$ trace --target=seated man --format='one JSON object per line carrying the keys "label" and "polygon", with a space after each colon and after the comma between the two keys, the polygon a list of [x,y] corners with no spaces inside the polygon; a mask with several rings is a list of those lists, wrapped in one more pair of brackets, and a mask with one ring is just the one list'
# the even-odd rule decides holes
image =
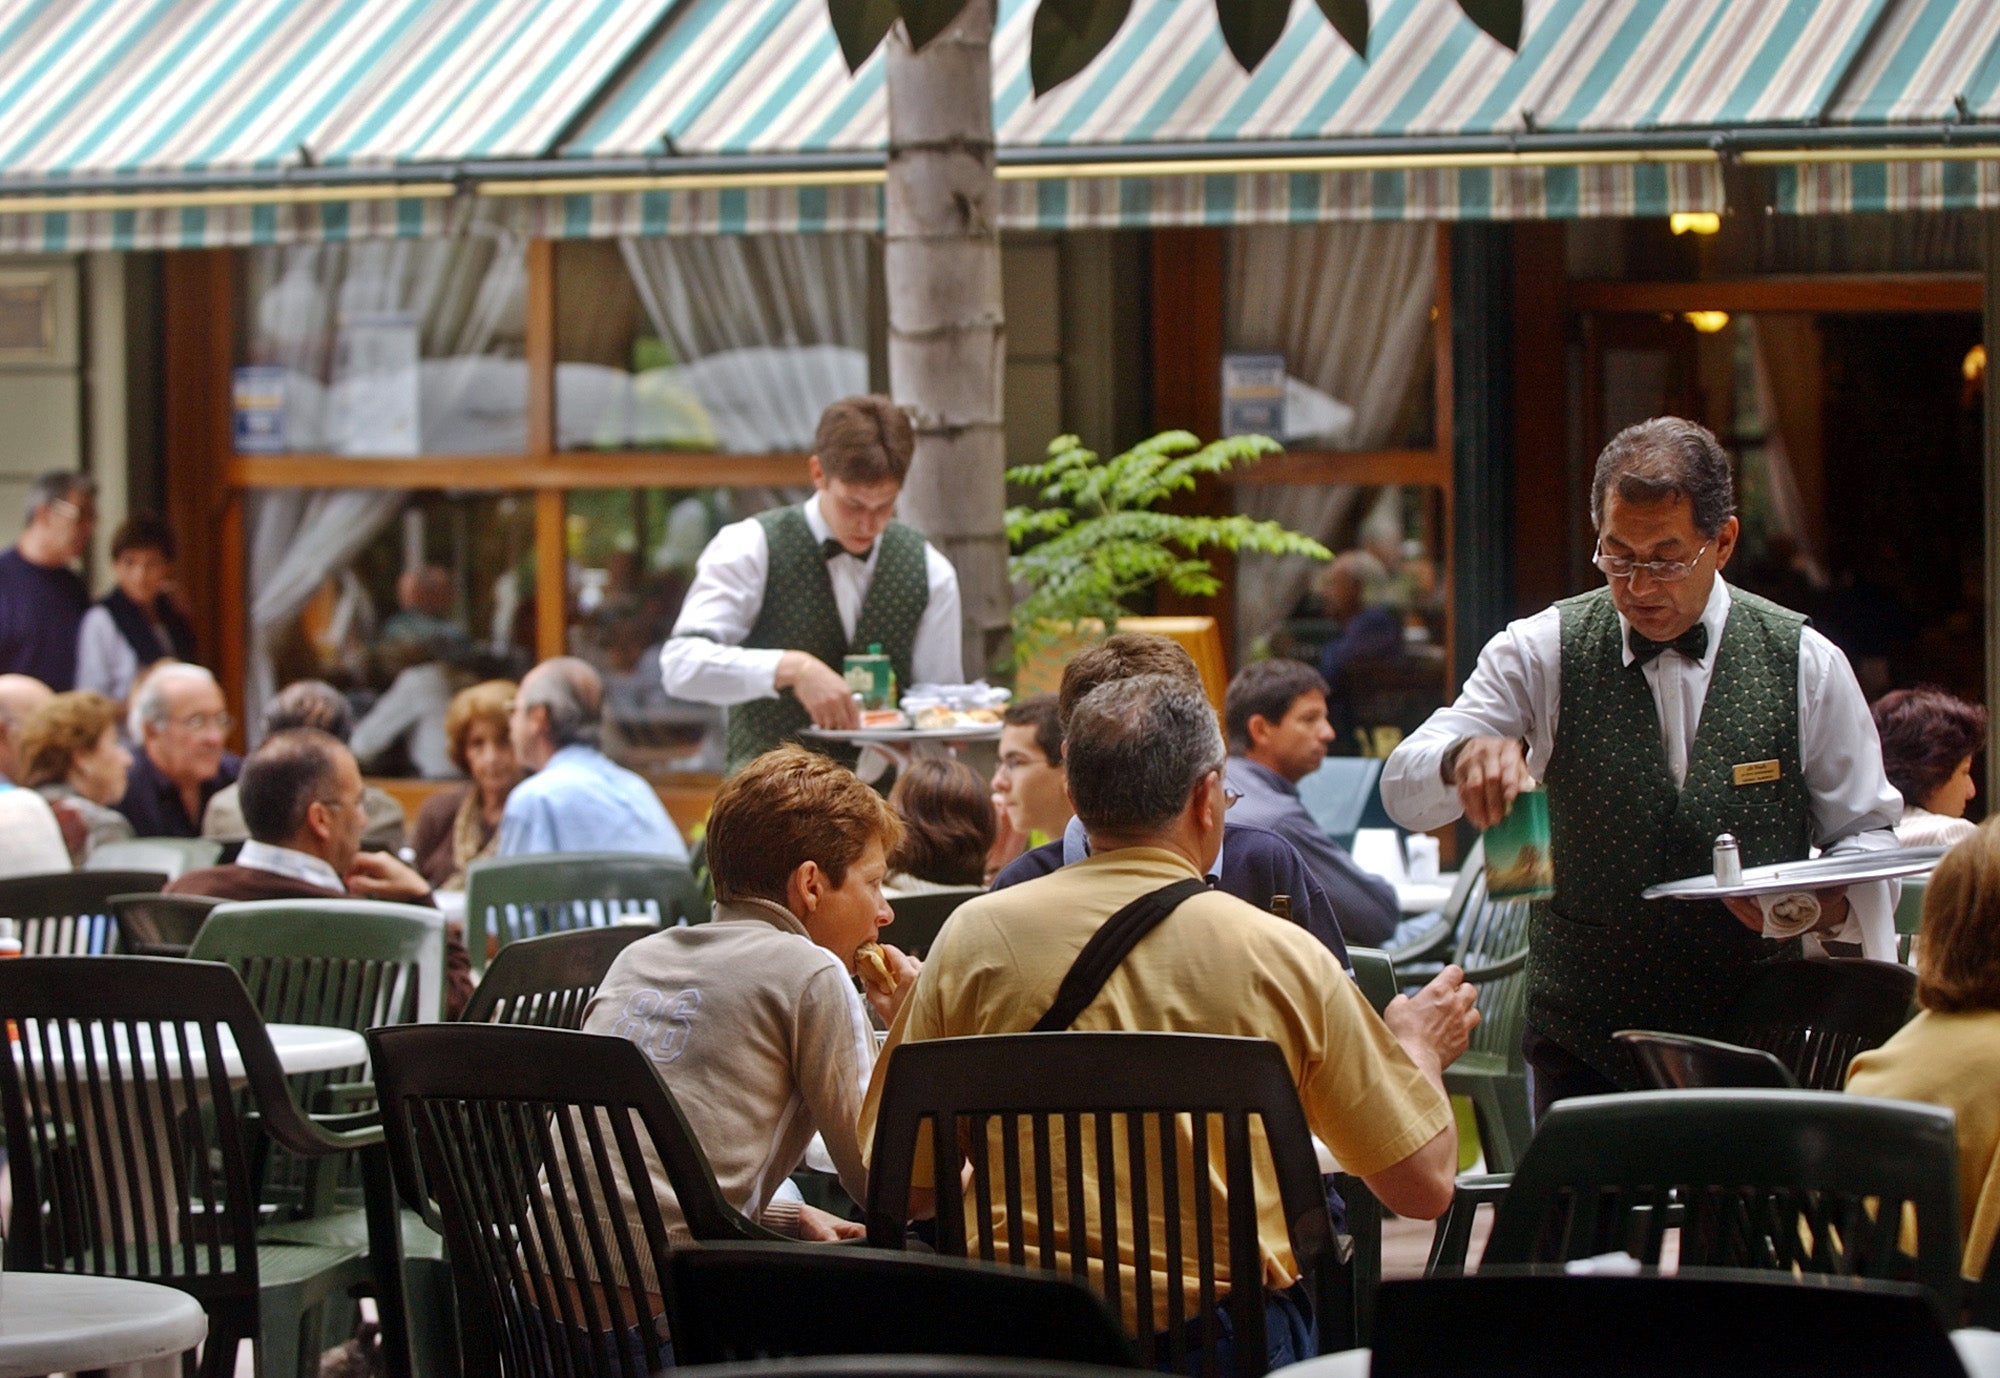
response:
{"label": "seated man", "polygon": [[[707,854],[717,898],[711,923],[665,930],[631,945],[616,959],[585,1013],[584,1032],[624,1036],[643,1048],[667,1081],[731,1205],[774,1229],[807,1238],[859,1237],[863,1229],[793,1200],[773,1200],[777,1187],[800,1165],[815,1131],[820,1133],[845,1188],[857,1200],[865,1199],[865,1171],[856,1127],[860,1098],[877,1046],[852,984],[856,951],[893,917],[881,891],[887,855],[901,836],[901,824],[886,802],[842,765],[794,744],[759,756],[722,786],[708,822]],[[915,977],[918,963],[885,945],[898,986],[891,994],[868,990],[884,1020],[893,1020]],[[654,1188],[665,1206],[673,1198],[663,1168],[654,1166]],[[677,1211],[668,1220],[677,1244],[687,1239]]]}
{"label": "seated man", "polygon": [[136,837],[198,837],[204,810],[215,795],[237,779],[242,759],[224,750],[232,721],[220,687],[208,669],[178,661],[159,667],[143,679],[134,693],[128,714],[129,737],[138,745],[125,796],[116,807],[131,821]]}
{"label": "seated man", "polygon": [[586,851],[625,851],[687,861],[687,847],[650,784],[638,775],[613,763],[599,748],[603,698],[602,681],[593,667],[575,657],[559,657],[539,664],[523,679],[510,714],[510,734],[517,760],[533,773],[509,794],[501,820],[498,856]]}
{"label": "seated man", "polygon": [[[323,731],[347,743],[354,725],[352,707],[338,689],[322,680],[300,680],[288,685],[266,704],[261,719],[264,738],[292,728],[307,727]],[[360,845],[366,850],[393,852],[403,847],[406,817],[402,805],[378,787],[364,786],[365,828]],[[216,793],[209,801],[202,820],[202,836],[225,842],[238,842],[249,836],[239,801],[239,785],[231,785]]]}
{"label": "seated man", "polygon": [[[233,863],[189,871],[167,884],[166,893],[202,895],[233,901],[354,897],[432,906],[431,886],[415,871],[389,854],[359,850],[365,821],[361,775],[350,750],[330,734],[313,728],[292,728],[269,737],[245,760],[239,795],[250,835]],[[447,1018],[455,1018],[472,991],[471,965],[458,925],[447,925],[444,996]]]}
{"label": "seated man", "polygon": [[[1184,901],[1127,954],[1070,1026],[1079,1030],[1179,1031],[1268,1038],[1284,1051],[1313,1133],[1394,1212],[1420,1218],[1438,1217],[1452,1201],[1458,1139],[1441,1072],[1464,1048],[1478,1016],[1461,972],[1451,966],[1416,998],[1399,997],[1379,1019],[1322,945],[1297,927],[1225,893],[1206,891]],[[1223,844],[1225,754],[1212,709],[1199,690],[1174,677],[1147,675],[1103,684],[1072,708],[1065,736],[1071,798],[1090,836],[1092,855],[1047,876],[966,902],[942,930],[887,1038],[862,1110],[861,1139],[872,1144],[886,1067],[896,1046],[922,1040],[1028,1031],[1048,1009],[1081,950],[1107,918],[1144,895],[1205,873]],[[1310,1312],[1300,1294],[1276,1181],[1263,1167],[1256,1177],[1273,1366],[1313,1354]],[[1164,1328],[1164,1296],[1149,1319],[1133,1313],[1134,1282],[1127,1275],[1118,1289],[1136,1334]],[[1158,1191],[1151,1231],[1154,1273],[1167,1269]],[[1186,1277],[1190,1316],[1199,1311],[1197,1278]],[[1226,1259],[1216,1259],[1218,1290],[1230,1287]],[[1097,1183],[1085,1183],[1084,1199],[1096,1200]]]}
{"label": "seated man", "polygon": [[1323,832],[1300,801],[1297,783],[1320,768],[1334,734],[1328,720],[1325,680],[1309,666],[1287,658],[1253,662],[1235,677],[1227,691],[1224,716],[1230,751],[1226,782],[1240,797],[1231,814],[1235,821],[1270,829],[1293,845],[1327,892],[1347,943],[1382,948],[1394,937],[1401,915],[1395,889],[1386,881],[1361,869],[1347,852]]}
{"label": "seated man", "polygon": [[[1335,910],[1324,889],[1291,844],[1268,829],[1230,822],[1225,829],[1223,846],[1208,868],[1212,885],[1261,909],[1271,911],[1276,896],[1289,897],[1292,916],[1332,950],[1344,969],[1350,964]],[[1066,737],[1069,715],[1080,700],[1101,684],[1140,675],[1165,674],[1201,691],[1200,672],[1185,649],[1167,638],[1143,633],[1119,633],[1073,658],[1065,668],[1058,695],[1058,716]],[[1004,867],[992,883],[995,890],[1046,874],[1089,855],[1090,847],[1083,822],[1072,817],[1060,839],[1027,852]]]}

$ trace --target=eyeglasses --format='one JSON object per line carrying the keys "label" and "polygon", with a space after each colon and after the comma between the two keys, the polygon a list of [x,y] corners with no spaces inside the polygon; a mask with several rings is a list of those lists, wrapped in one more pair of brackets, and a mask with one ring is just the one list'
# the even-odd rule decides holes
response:
{"label": "eyeglasses", "polygon": [[1224,784],[1222,791],[1225,804],[1225,811],[1231,809],[1244,797],[1243,793]]}
{"label": "eyeglasses", "polygon": [[196,734],[212,728],[227,733],[235,723],[232,715],[226,711],[213,714],[195,714],[182,718],[169,720],[171,725]]}
{"label": "eyeglasses", "polygon": [[95,521],[95,509],[87,509],[64,499],[53,499],[47,505],[68,517],[74,522]]}
{"label": "eyeglasses", "polygon": [[1627,580],[1642,572],[1656,582],[1669,583],[1684,581],[1689,577],[1709,546],[1705,542],[1692,559],[1685,561],[1636,561],[1631,558],[1609,555],[1604,552],[1600,540],[1595,548],[1591,562],[1609,578]]}

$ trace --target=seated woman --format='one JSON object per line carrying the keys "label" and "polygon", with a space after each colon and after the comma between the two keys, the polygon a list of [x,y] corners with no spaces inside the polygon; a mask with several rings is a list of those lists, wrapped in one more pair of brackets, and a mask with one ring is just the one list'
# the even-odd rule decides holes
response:
{"label": "seated woman", "polygon": [[1982,1275],[2000,1223],[2000,820],[1989,820],[1940,859],[1924,898],[1923,943],[1918,956],[1918,1015],[1880,1048],[1860,1054],[1852,1062],[1846,1089],[1854,1094],[1931,1103],[1954,1111],[1958,1141],[1963,1272],[1972,1278]]}
{"label": "seated woman", "polygon": [[889,857],[890,873],[884,883],[885,894],[911,895],[958,887],[983,885],[987,856],[993,845],[997,824],[992,796],[987,785],[966,764],[951,758],[919,758],[897,778],[888,801],[903,822],[903,839]]}
{"label": "seated woman", "polygon": [[412,839],[417,869],[436,889],[463,890],[470,862],[496,855],[500,819],[508,796],[525,774],[515,756],[507,722],[519,686],[508,680],[490,680],[465,688],[452,698],[444,719],[451,763],[471,778],[470,783],[443,790],[431,797],[420,810]]}
{"label": "seated woman", "polygon": [[125,795],[132,756],[118,736],[123,714],[115,701],[101,693],[83,690],[58,694],[33,712],[21,727],[16,751],[22,784],[35,788],[52,804],[62,803],[85,823],[81,852],[74,858],[79,864],[101,844],[133,838],[133,825],[114,806]]}
{"label": "seated woman", "polygon": [[1975,825],[1963,817],[1977,790],[1971,772],[1972,758],[1985,744],[1987,710],[1934,688],[1924,687],[1887,693],[1871,708],[1881,742],[1885,770],[1889,780],[1904,796],[1905,811],[1895,833],[1903,846],[1950,846],[1972,834]]}

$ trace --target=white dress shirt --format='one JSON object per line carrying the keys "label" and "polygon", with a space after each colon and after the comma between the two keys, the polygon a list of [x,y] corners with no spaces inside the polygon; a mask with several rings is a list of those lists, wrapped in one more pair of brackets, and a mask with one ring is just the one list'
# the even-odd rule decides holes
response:
{"label": "white dress shirt", "polygon": [[[1455,786],[1444,784],[1440,772],[1444,753],[1459,737],[1490,736],[1523,738],[1531,774],[1543,776],[1556,738],[1560,702],[1561,614],[1554,606],[1511,624],[1488,643],[1455,703],[1438,711],[1397,747],[1382,771],[1381,793],[1390,815],[1407,830],[1428,832],[1457,820],[1463,813]],[[1809,796],[1813,843],[1826,852],[1881,850],[1898,846],[1893,829],[1902,812],[1903,799],[1885,778],[1878,737],[1865,699],[1844,654],[1816,630],[1805,628],[1800,639],[1798,696],[1801,761]],[[1642,667],[1659,716],[1663,746],[1675,785],[1685,784],[1688,760],[1731,605],[1727,585],[1718,575],[1700,620],[1709,630],[1708,652],[1698,661],[1670,648]],[[1868,957],[1894,961],[1893,896],[1888,881],[1849,887],[1850,919],[1832,938],[1861,942]],[[1630,623],[1620,614],[1624,664],[1631,665]]]}
{"label": "white dress shirt", "polygon": [[[784,649],[745,648],[741,643],[755,625],[765,600],[770,552],[762,523],[753,518],[730,524],[717,533],[699,558],[696,577],[660,657],[663,686],[670,697],[726,705],[777,696],[775,677]],[[954,568],[942,554],[925,543],[928,602],[915,633],[911,656],[912,675],[916,683],[957,683],[963,681],[959,595]],[[880,539],[865,561],[838,555],[826,565],[843,629],[850,642],[880,556]],[[815,496],[803,503],[802,512],[816,542],[832,535]]]}
{"label": "white dress shirt", "polygon": [[242,845],[236,859],[237,865],[286,877],[338,893],[345,893],[344,880],[326,861],[318,857],[292,849],[248,839]]}

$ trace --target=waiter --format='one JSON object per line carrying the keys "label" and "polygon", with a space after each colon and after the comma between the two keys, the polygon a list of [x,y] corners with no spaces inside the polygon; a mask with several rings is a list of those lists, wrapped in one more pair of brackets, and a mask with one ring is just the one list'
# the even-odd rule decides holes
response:
{"label": "waiter", "polygon": [[[851,730],[861,723],[843,672],[844,656],[878,645],[894,666],[898,686],[961,681],[960,602],[954,568],[919,532],[893,519],[914,449],[913,430],[905,413],[886,397],[870,394],[837,400],[821,415],[808,468],[815,492],[803,505],[772,510],[722,528],[704,550],[672,634],[661,651],[663,685],[669,696],[728,706],[726,773],[812,726]],[[833,751],[852,765],[852,751]]]}
{"label": "waiter", "polygon": [[[1709,872],[1716,835],[1735,834],[1746,866],[1804,859],[1812,845],[1837,853],[1892,848],[1902,799],[1887,782],[1867,705],[1845,656],[1796,613],[1730,587],[1719,576],[1739,537],[1728,459],[1711,433],[1686,419],[1656,418],[1622,430],[1597,460],[1590,507],[1605,586],[1511,624],[1487,645],[1458,699],[1402,743],[1386,764],[1381,789],[1390,814],[1410,830],[1433,830],[1461,816],[1486,829],[1539,777],[1548,794],[1556,893],[1531,918],[1526,1048],[1538,1117],[1555,1099],[1643,1086],[1636,1062],[1610,1035],[1628,1026],[1716,1037],[1741,982],[1763,961],[1800,956],[1801,941],[1769,941],[1758,901],[1664,902],[1639,898],[1648,885]],[[1818,892],[1814,941],[1857,944],[1864,956],[1893,959],[1890,898],[1886,881]],[[1811,912],[1811,902],[1789,896],[1784,913]]]}

